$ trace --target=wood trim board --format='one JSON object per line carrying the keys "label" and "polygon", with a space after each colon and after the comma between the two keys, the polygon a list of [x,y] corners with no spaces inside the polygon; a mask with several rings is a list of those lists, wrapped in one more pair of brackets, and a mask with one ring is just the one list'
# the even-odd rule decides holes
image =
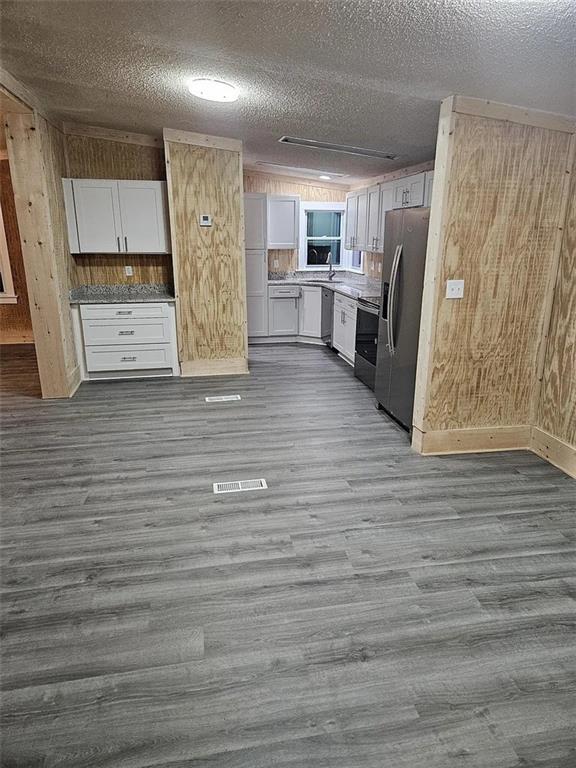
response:
{"label": "wood trim board", "polygon": [[453,108],[455,112],[480,117],[484,117],[504,121],[513,122],[540,128],[571,133],[576,132],[576,117],[558,114],[535,109],[530,109],[487,100],[457,95],[453,97]]}
{"label": "wood trim board", "polygon": [[170,142],[187,144],[216,149],[221,149],[242,153],[242,141],[230,138],[217,136],[213,136],[197,133],[165,128],[163,132],[164,142]]}
{"label": "wood trim board", "polygon": [[530,448],[531,440],[531,428],[528,424],[519,426],[508,426],[485,428],[459,429],[426,432],[413,428],[412,447],[423,455],[436,455],[460,453],[491,452],[507,450],[524,450]]}
{"label": "wood trim board", "polygon": [[531,436],[530,449],[542,458],[548,461],[572,477],[576,479],[576,447],[569,444],[537,427],[533,426],[531,432]]}
{"label": "wood trim board", "polygon": [[64,135],[74,135],[122,143],[126,143],[162,148],[163,144],[163,138],[146,134],[142,134],[101,127],[93,126],[70,122],[65,122],[62,127]]}

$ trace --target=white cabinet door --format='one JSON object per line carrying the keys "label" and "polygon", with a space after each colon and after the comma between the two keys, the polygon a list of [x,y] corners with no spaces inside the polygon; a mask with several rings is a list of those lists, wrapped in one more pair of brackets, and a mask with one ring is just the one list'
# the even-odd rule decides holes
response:
{"label": "white cabinet door", "polygon": [[298,245],[300,198],[296,196],[268,196],[268,249],[296,249]]}
{"label": "white cabinet door", "polygon": [[248,336],[254,337],[259,336],[268,336],[268,302],[267,293],[268,289],[267,280],[268,276],[267,259],[267,252],[263,250],[252,251],[246,250],[246,279]]}
{"label": "white cabinet door", "polygon": [[381,248],[380,237],[379,219],[380,215],[380,185],[376,185],[368,189],[367,194],[367,223],[366,250],[373,252],[377,252]]}
{"label": "white cabinet door", "polygon": [[395,209],[404,207],[406,203],[406,190],[405,179],[401,179],[396,181],[392,182],[392,198],[393,208]]}
{"label": "white cabinet door", "polygon": [[167,204],[166,183],[162,181],[135,181],[119,180],[118,185],[122,233],[122,251],[129,253],[166,253],[170,252],[166,218]]}
{"label": "white cabinet door", "polygon": [[356,314],[355,310],[351,312],[346,310],[344,313],[344,346],[343,353],[349,360],[353,362],[355,357],[356,325]]}
{"label": "white cabinet door", "polygon": [[358,197],[357,193],[351,193],[347,195],[346,201],[345,224],[345,247],[350,250],[353,250],[357,241],[357,226],[358,204]]}
{"label": "white cabinet door", "polygon": [[432,191],[434,175],[434,171],[428,171],[425,175],[425,207],[430,207],[432,200]]}
{"label": "white cabinet door", "polygon": [[422,173],[410,176],[405,179],[406,193],[406,202],[404,207],[418,207],[424,205],[425,179],[425,173]]}
{"label": "white cabinet door", "polygon": [[368,190],[366,189],[360,191],[358,197],[357,220],[357,242],[354,247],[355,250],[368,250],[367,243],[368,208]]}
{"label": "white cabinet door", "polygon": [[117,253],[123,251],[122,233],[118,189],[118,182],[114,180],[73,179],[72,183],[76,212],[80,251],[84,253]]}
{"label": "white cabinet door", "polygon": [[72,185],[72,180],[68,178],[62,178],[63,186],[65,207],[68,235],[69,247],[71,253],[80,253],[80,248],[78,236],[76,213],[74,201],[74,195]]}
{"label": "white cabinet door", "polygon": [[266,194],[256,193],[244,193],[244,200],[245,242],[245,250],[265,250],[267,247],[267,198]]}
{"label": "white cabinet door", "polygon": [[299,335],[317,338],[321,338],[322,334],[322,291],[321,287],[302,286],[299,304]]}
{"label": "white cabinet door", "polygon": [[289,297],[291,298],[269,298],[269,336],[294,336],[298,335],[298,298]]}
{"label": "white cabinet door", "polygon": [[332,346],[343,354],[346,346],[345,323],[345,310],[335,304],[334,307],[333,328],[332,335]]}
{"label": "white cabinet door", "polygon": [[396,207],[394,203],[395,187],[394,183],[382,184],[380,190],[380,205],[379,228],[380,229],[378,242],[379,246],[379,251],[383,253],[384,245],[386,212],[392,210]]}

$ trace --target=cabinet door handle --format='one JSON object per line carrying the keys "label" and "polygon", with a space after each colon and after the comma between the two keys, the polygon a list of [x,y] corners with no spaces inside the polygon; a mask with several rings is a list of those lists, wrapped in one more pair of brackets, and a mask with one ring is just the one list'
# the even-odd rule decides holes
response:
{"label": "cabinet door handle", "polygon": [[125,249],[127,253],[128,251],[128,245],[127,236],[124,236],[125,245]]}
{"label": "cabinet door handle", "polygon": [[134,335],[135,331],[133,330],[120,330],[118,333],[118,335]]}
{"label": "cabinet door handle", "polygon": [[342,318],[342,324],[345,325],[346,323],[346,319],[345,312],[343,311],[341,312]]}
{"label": "cabinet door handle", "polygon": [[125,356],[121,358],[121,361],[136,361],[138,357],[134,356]]}
{"label": "cabinet door handle", "polygon": [[132,310],[126,311],[118,310],[120,311],[116,311],[115,315],[132,315]]}
{"label": "cabinet door handle", "polygon": [[121,252],[121,247],[120,238],[121,237],[117,236],[117,244],[118,252]]}

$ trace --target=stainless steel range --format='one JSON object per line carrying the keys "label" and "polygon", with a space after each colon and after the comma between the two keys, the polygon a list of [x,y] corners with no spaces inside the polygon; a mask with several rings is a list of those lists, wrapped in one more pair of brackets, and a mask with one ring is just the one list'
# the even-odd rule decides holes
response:
{"label": "stainless steel range", "polygon": [[377,353],[379,314],[381,296],[364,296],[357,300],[357,313],[354,372],[356,377],[365,383],[370,389],[374,390]]}

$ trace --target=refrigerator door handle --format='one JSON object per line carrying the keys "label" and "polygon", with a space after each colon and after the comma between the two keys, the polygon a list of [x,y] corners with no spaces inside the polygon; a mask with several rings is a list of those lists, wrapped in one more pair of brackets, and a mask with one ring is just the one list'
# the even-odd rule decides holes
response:
{"label": "refrigerator door handle", "polygon": [[394,320],[395,304],[396,286],[399,264],[402,253],[403,245],[399,244],[396,248],[393,261],[388,299],[388,324],[389,344],[390,354],[395,355],[394,328]]}

